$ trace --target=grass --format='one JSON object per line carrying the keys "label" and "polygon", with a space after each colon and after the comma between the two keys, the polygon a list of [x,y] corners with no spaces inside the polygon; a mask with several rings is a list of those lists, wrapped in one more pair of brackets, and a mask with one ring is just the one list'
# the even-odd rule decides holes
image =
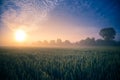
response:
{"label": "grass", "polygon": [[119,48],[111,48],[113,47],[107,48],[90,48],[72,49],[48,48],[6,48],[1,47],[0,50],[0,80],[120,80],[120,52]]}

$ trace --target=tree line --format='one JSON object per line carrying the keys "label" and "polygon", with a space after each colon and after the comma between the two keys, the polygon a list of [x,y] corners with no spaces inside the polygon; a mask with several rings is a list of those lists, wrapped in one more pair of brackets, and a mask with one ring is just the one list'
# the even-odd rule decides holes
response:
{"label": "tree line", "polygon": [[61,46],[82,46],[80,45],[85,46],[120,46],[120,41],[118,41],[114,40],[116,35],[116,32],[114,28],[110,27],[111,28],[104,28],[99,31],[99,35],[103,38],[101,39],[99,39],[95,40],[94,36],[93,38],[87,37],[86,39],[82,40],[72,43],[68,40],[62,41],[61,39],[53,40],[52,39],[49,43],[47,40],[41,41],[39,41],[33,44],[44,45],[48,45],[52,46],[50,45]]}

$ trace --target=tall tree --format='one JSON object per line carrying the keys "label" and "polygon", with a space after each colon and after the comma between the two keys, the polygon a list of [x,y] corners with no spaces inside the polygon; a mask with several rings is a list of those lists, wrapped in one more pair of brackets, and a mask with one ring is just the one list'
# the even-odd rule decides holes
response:
{"label": "tall tree", "polygon": [[116,32],[114,29],[115,28],[104,28],[100,30],[99,35],[103,37],[104,40],[113,40],[115,38]]}

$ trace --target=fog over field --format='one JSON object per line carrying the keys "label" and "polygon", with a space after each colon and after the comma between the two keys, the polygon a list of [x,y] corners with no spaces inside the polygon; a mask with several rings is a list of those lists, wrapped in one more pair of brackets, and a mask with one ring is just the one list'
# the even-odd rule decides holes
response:
{"label": "fog over field", "polygon": [[120,80],[120,0],[0,0],[0,80]]}

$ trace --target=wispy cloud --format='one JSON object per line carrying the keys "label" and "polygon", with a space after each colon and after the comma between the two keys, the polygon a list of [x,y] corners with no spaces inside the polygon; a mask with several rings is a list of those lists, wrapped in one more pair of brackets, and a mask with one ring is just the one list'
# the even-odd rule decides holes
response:
{"label": "wispy cloud", "polygon": [[3,6],[2,4],[2,8],[4,11],[2,15],[1,15],[3,23],[11,29],[13,30],[17,28],[26,28],[27,26],[27,29],[32,30],[33,30],[34,27],[34,30],[38,28],[40,24],[41,23],[46,20],[47,20],[47,16],[48,12],[52,10],[57,5],[60,0],[5,0]]}

